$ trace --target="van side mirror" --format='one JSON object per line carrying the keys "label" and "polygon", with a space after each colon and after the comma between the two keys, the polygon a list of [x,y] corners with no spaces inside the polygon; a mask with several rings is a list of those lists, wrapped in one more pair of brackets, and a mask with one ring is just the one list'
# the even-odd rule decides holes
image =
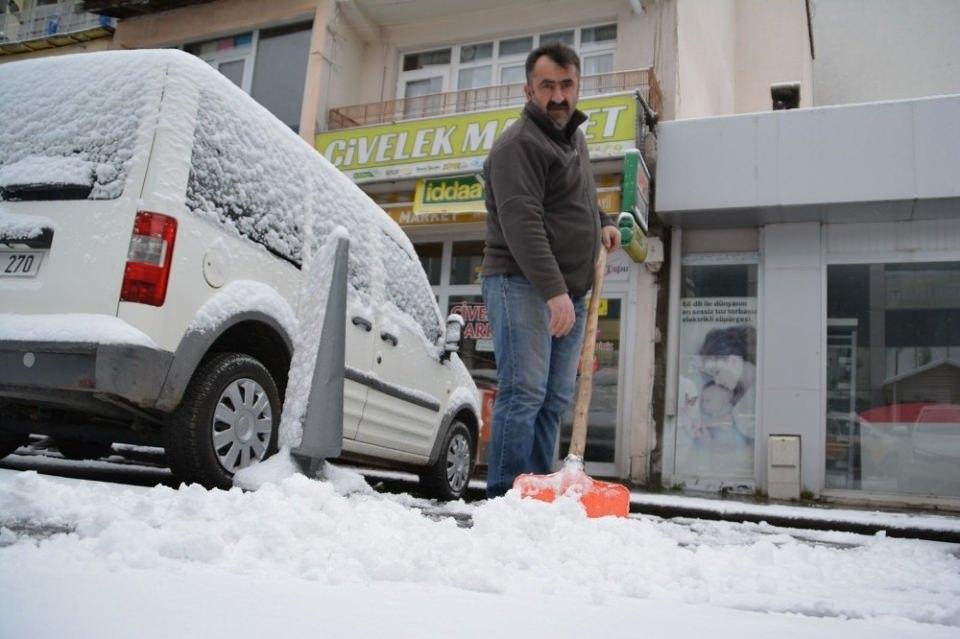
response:
{"label": "van side mirror", "polygon": [[447,316],[446,325],[446,330],[444,344],[444,351],[441,357],[441,361],[449,360],[451,353],[459,352],[462,342],[464,322],[463,316],[453,313]]}

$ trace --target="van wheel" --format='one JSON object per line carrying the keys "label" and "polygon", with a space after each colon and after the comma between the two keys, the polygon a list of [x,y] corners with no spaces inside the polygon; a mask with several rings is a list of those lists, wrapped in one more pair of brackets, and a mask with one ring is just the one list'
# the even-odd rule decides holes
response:
{"label": "van wheel", "polygon": [[472,473],[475,457],[474,442],[469,430],[463,422],[456,420],[450,426],[446,433],[439,458],[436,463],[424,471],[420,476],[421,487],[432,497],[446,501],[460,499],[466,491]]}
{"label": "van wheel", "polygon": [[165,448],[168,462],[176,477],[182,481],[199,483],[209,488],[230,489],[235,471],[276,452],[281,405],[276,384],[267,369],[257,360],[245,354],[233,353],[218,353],[205,360],[195,373],[179,406],[169,417],[164,429]]}
{"label": "van wheel", "polygon": [[112,446],[105,443],[66,439],[56,439],[55,442],[57,448],[66,459],[73,460],[98,459],[112,454]]}

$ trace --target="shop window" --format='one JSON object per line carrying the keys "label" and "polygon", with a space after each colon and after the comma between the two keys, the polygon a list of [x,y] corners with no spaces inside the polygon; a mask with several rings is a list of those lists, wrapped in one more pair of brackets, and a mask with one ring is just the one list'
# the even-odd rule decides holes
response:
{"label": "shop window", "polygon": [[525,69],[525,65],[520,65],[501,67],[500,84],[520,84],[526,82]]}
{"label": "shop window", "polygon": [[[487,312],[481,295],[451,295],[448,309],[448,313],[456,313],[462,316],[465,322],[460,357],[471,372],[480,371],[494,371],[496,367],[491,329],[487,316]],[[488,379],[495,379],[491,374]]]}
{"label": "shop window", "polygon": [[[591,398],[588,414],[588,429],[584,459],[596,463],[615,463],[619,390],[622,310],[622,298],[608,297],[600,300]],[[570,405],[562,421],[560,436],[560,455],[565,455],[569,445],[574,417],[574,406]]]}
{"label": "shop window", "polygon": [[411,71],[421,69],[430,66],[445,65],[450,63],[451,59],[451,49],[436,50],[410,54],[405,55],[403,59],[403,71]]}
{"label": "shop window", "polygon": [[[522,84],[526,81],[524,65],[527,54],[537,46],[554,42],[562,42],[576,48],[581,56],[581,70],[584,75],[611,73],[615,67],[614,53],[616,45],[617,24],[568,29],[538,34],[525,35],[486,42],[457,45],[447,48],[407,53],[402,58],[396,96],[404,98],[417,98],[405,113],[405,117],[421,117],[441,113],[442,102],[435,98],[425,98],[421,96],[456,90],[480,89],[494,84],[505,85]],[[483,95],[470,95],[457,98],[457,110],[479,109],[505,105],[502,100],[490,105]],[[586,93],[594,94],[615,88],[613,84],[603,86],[596,84]],[[523,102],[523,94],[518,92],[506,101],[511,104]]]}
{"label": "shop window", "polygon": [[584,56],[582,60],[582,75],[593,75],[613,72],[613,53],[607,53],[607,54]]}
{"label": "shop window", "polygon": [[484,66],[466,68],[459,71],[458,82],[458,87],[460,90],[485,87],[491,85],[491,77],[492,67],[488,65]]}
{"label": "shop window", "polygon": [[534,40],[532,36],[500,40],[499,44],[499,56],[526,54],[534,48],[533,43]]}
{"label": "shop window", "polygon": [[185,51],[199,57],[222,73],[243,90],[249,92],[253,62],[253,33],[244,33],[208,41],[190,44],[184,47]]}
{"label": "shop window", "polygon": [[420,243],[415,246],[421,265],[427,276],[429,283],[433,286],[440,285],[441,281],[442,265],[442,253],[443,243],[439,242],[433,243]]}
{"label": "shop window", "polygon": [[295,131],[299,130],[300,117],[307,69],[312,28],[311,24],[301,24],[292,26],[261,31],[258,39],[251,94],[253,98]]}
{"label": "shop window", "polygon": [[493,42],[489,42],[478,44],[460,46],[460,63],[465,64],[489,59],[493,57]]}
{"label": "shop window", "polygon": [[185,45],[184,49],[208,63],[246,92],[292,129],[298,132],[307,67],[312,26],[309,22],[241,34],[213,40]]}
{"label": "shop window", "polygon": [[485,242],[481,241],[471,242],[453,242],[453,254],[451,264],[450,285],[480,284],[481,267]]}
{"label": "shop window", "polygon": [[573,29],[565,31],[541,34],[540,39],[540,45],[549,44],[555,42],[560,42],[569,46],[574,46],[575,42],[575,32]]}
{"label": "shop window", "polygon": [[584,28],[581,35],[581,43],[585,45],[588,44],[615,41],[617,37],[617,24],[610,24],[608,25]]}
{"label": "shop window", "polygon": [[827,382],[825,487],[885,492],[960,496],[960,262],[830,265],[827,272]]}
{"label": "shop window", "polygon": [[752,479],[754,467],[756,352],[757,268],[755,264],[698,264],[682,266],[678,399],[676,432],[676,474],[733,479]]}

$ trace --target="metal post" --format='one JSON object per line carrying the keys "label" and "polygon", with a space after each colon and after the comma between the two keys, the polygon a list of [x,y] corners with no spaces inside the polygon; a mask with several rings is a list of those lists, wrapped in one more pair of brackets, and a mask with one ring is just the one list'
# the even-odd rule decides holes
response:
{"label": "metal post", "polygon": [[349,239],[339,237],[334,258],[334,265],[312,380],[303,424],[301,444],[290,453],[306,476],[315,476],[325,459],[339,456],[342,449],[343,427],[343,401],[345,366],[346,298]]}

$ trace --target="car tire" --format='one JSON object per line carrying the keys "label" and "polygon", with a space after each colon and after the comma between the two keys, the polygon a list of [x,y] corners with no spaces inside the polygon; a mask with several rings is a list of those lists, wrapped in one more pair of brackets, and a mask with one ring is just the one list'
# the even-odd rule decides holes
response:
{"label": "car tire", "polygon": [[112,454],[112,448],[111,444],[70,439],[55,439],[55,443],[57,448],[64,458],[71,460],[77,460],[98,459]]}
{"label": "car tire", "polygon": [[435,463],[420,474],[421,487],[430,496],[443,501],[459,500],[466,492],[472,473],[476,456],[475,441],[466,425],[458,420],[453,421],[445,434],[439,457]]}
{"label": "car tire", "polygon": [[281,405],[277,386],[268,370],[255,358],[241,353],[217,353],[202,362],[195,373],[177,409],[169,415],[164,428],[164,441],[168,463],[177,479],[187,483],[198,483],[208,488],[230,489],[234,472],[254,461],[265,459],[276,452]]}
{"label": "car tire", "polygon": [[0,432],[0,460],[13,453],[19,448],[29,443],[29,436],[16,433]]}

